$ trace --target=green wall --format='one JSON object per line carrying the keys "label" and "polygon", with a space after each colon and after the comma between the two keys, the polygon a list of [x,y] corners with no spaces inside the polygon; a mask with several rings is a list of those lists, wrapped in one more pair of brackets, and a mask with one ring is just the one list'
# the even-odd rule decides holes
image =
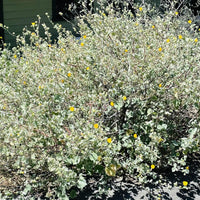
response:
{"label": "green wall", "polygon": [[[3,24],[3,0],[0,0],[0,24]],[[4,33],[3,27],[2,29],[0,26],[0,37],[3,37]],[[2,39],[0,39],[0,51],[2,47]]]}
{"label": "green wall", "polygon": [[[52,11],[54,12],[55,11],[55,7],[56,1],[60,1],[58,0],[0,0],[0,21],[3,20],[3,24],[9,27],[9,30],[11,33],[14,32],[18,35],[22,33],[23,28],[26,26],[31,30],[31,23],[37,20],[37,15],[40,15],[42,19],[41,22],[47,24],[47,26],[52,27],[45,14],[47,12],[50,16],[51,20],[52,18]],[[11,44],[11,46],[13,46],[17,43],[15,43],[16,38],[11,35],[6,31],[4,31],[4,41]],[[61,23],[63,27],[65,27],[70,30],[72,30],[71,24],[64,21],[58,23]],[[149,0],[150,2],[159,6],[159,2],[163,0]],[[55,30],[51,30],[51,34],[55,35]],[[136,2],[142,2],[142,0],[133,0]]]}
{"label": "green wall", "polygon": [[[49,24],[49,22],[46,16],[45,15],[46,11],[51,17],[52,13],[52,0],[3,0],[3,3],[4,25],[8,26],[11,33],[15,31],[16,35],[21,34],[23,28],[26,26],[30,28],[31,23],[37,20],[37,15],[40,15],[42,18],[42,22]],[[6,31],[5,30],[4,35],[5,42],[10,42],[8,43],[14,44],[15,42],[15,37],[12,36]]]}

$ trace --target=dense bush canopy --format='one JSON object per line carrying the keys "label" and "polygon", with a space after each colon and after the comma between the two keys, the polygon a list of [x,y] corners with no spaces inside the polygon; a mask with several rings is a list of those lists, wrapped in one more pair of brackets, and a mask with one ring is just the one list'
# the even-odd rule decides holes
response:
{"label": "dense bush canopy", "polygon": [[[194,31],[195,26],[192,16],[186,16],[179,18],[176,10],[170,10],[162,16],[148,5],[135,6],[136,16],[125,10],[122,14],[116,13],[111,6],[106,8],[105,12],[89,14],[80,18],[79,23],[81,37],[79,41],[75,37],[56,23],[54,27],[58,32],[57,43],[53,43],[47,26],[42,24],[46,32],[46,39],[40,37],[39,28],[39,22],[33,22],[29,30],[25,30],[22,35],[17,37],[18,46],[10,50],[4,49],[0,58],[0,130],[0,150],[1,168],[8,173],[13,173],[20,181],[21,186],[8,188],[1,193],[8,196],[16,195],[27,196],[34,198],[44,195],[49,198],[67,199],[66,192],[75,186],[81,189],[87,185],[87,176],[99,176],[104,184],[109,177],[128,175],[133,177],[142,183],[154,182],[161,183],[161,179],[157,176],[159,169],[167,168],[185,173],[190,173],[186,163],[188,155],[199,151],[200,135],[199,131],[200,85],[199,77],[200,59],[199,33]],[[29,37],[30,43],[26,42]]]}

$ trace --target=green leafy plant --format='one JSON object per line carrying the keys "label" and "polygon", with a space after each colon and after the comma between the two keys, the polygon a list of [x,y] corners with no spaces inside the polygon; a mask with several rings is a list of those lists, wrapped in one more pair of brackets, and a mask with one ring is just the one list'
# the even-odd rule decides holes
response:
{"label": "green leafy plant", "polygon": [[1,194],[24,197],[24,196],[68,199],[67,195],[75,196],[74,191],[69,192],[74,186],[83,189],[87,184],[87,176],[100,176],[103,182],[113,177],[127,174],[137,179],[142,183],[154,182],[161,183],[157,178],[158,170],[169,167],[174,171],[190,172],[186,167],[187,156],[199,151],[200,136],[199,131],[199,44],[199,33],[193,31],[195,25],[184,18],[179,18],[175,10],[171,10],[165,14],[160,15],[150,6],[146,4],[141,6],[135,4],[136,17],[126,8],[121,15],[110,5],[105,8],[106,13],[101,10],[96,13],[90,13],[79,18],[79,24],[81,37],[78,41],[71,33],[58,24],[53,25],[59,34],[55,43],[51,40],[51,36],[46,25],[42,24],[46,34],[46,38],[40,38],[39,23],[35,22],[17,38],[18,46],[10,50],[4,49],[0,58],[0,107],[1,111],[0,116],[1,129],[0,140],[0,148],[1,168],[8,172],[10,171],[21,179],[20,188],[11,188],[7,194],[4,190]]}

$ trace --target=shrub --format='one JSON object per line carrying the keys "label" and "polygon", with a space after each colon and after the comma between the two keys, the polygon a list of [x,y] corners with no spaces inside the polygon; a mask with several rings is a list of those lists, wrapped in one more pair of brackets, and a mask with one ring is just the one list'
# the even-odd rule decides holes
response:
{"label": "shrub", "polygon": [[[43,24],[47,38],[41,38],[39,34],[39,23],[32,23],[30,30],[25,30],[22,35],[17,37],[18,46],[10,50],[4,49],[0,58],[1,66],[0,70],[1,140],[1,168],[8,173],[11,172],[20,178],[21,184],[19,188],[9,189],[2,194],[17,195],[38,198],[44,195],[48,198],[68,199],[65,193],[75,186],[82,189],[87,185],[87,176],[95,176],[102,177],[103,183],[110,177],[127,175],[133,176],[142,183],[161,183],[157,176],[159,169],[170,168],[174,171],[190,172],[186,166],[187,156],[199,151],[200,136],[199,131],[199,88],[199,33],[193,32],[194,25],[183,18],[179,18],[175,10],[170,10],[166,15],[154,15],[155,11],[145,4],[141,7],[136,5],[136,18],[126,8],[122,14],[116,13],[110,5],[106,9],[106,14],[102,12],[90,14],[80,17],[79,22],[81,40],[76,40],[72,34],[57,24],[53,26],[58,32],[57,42],[53,44],[48,28]],[[26,42],[28,37],[30,42]]]}

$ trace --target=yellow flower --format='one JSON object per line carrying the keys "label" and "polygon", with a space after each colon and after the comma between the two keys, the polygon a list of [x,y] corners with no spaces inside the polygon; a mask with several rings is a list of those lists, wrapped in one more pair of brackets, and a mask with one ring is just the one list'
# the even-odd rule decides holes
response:
{"label": "yellow flower", "polygon": [[159,140],[159,143],[163,141],[163,139],[161,137]]}
{"label": "yellow flower", "polygon": [[98,124],[94,124],[94,128],[96,129],[100,126]]}
{"label": "yellow flower", "polygon": [[32,26],[35,26],[35,22],[32,22]]}
{"label": "yellow flower", "polygon": [[141,7],[138,9],[141,11],[144,9]]}
{"label": "yellow flower", "polygon": [[161,46],[158,50],[161,52],[162,50]]}
{"label": "yellow flower", "polygon": [[33,36],[37,35],[33,32],[30,34]]}
{"label": "yellow flower", "polygon": [[183,181],[183,186],[187,186],[188,184],[188,182],[187,181]]}
{"label": "yellow flower", "polygon": [[188,20],[188,23],[191,24],[193,22],[190,20]]}
{"label": "yellow flower", "polygon": [[114,102],[110,102],[110,105],[113,106],[114,106]]}
{"label": "yellow flower", "polygon": [[175,15],[178,15],[180,13],[176,12],[175,11]]}
{"label": "yellow flower", "polygon": [[180,38],[178,39],[182,39],[182,35],[177,36]]}
{"label": "yellow flower", "polygon": [[61,82],[64,83],[64,80],[62,78]]}
{"label": "yellow flower", "polygon": [[14,55],[14,58],[17,58],[17,55]]}
{"label": "yellow flower", "polygon": [[87,36],[85,35],[83,35],[84,40]]}
{"label": "yellow flower", "polygon": [[140,24],[137,23],[134,25],[138,26]]}
{"label": "yellow flower", "polygon": [[84,43],[81,43],[81,46],[84,46]]}
{"label": "yellow flower", "polygon": [[135,134],[132,136],[136,139],[137,138],[137,134]]}
{"label": "yellow flower", "polygon": [[38,47],[40,45],[37,43],[34,45]]}
{"label": "yellow flower", "polygon": [[189,166],[186,166],[186,170],[189,170]]}
{"label": "yellow flower", "polygon": [[160,89],[162,86],[162,84],[159,84]]}
{"label": "yellow flower", "polygon": [[152,26],[153,30],[155,27],[153,24]]}
{"label": "yellow flower", "polygon": [[151,166],[151,169],[154,169],[155,167],[155,165],[153,163]]}
{"label": "yellow flower", "polygon": [[98,156],[98,161],[101,161],[102,159],[102,157],[100,156]]}
{"label": "yellow flower", "polygon": [[126,52],[128,52],[127,48],[125,51]]}
{"label": "yellow flower", "polygon": [[106,14],[104,13],[101,15],[106,16]]}
{"label": "yellow flower", "polygon": [[169,43],[170,41],[170,39],[167,39],[166,42]]}
{"label": "yellow flower", "polygon": [[5,110],[7,106],[5,103],[3,106],[3,110]]}
{"label": "yellow flower", "polygon": [[23,83],[25,86],[27,84],[25,80]]}
{"label": "yellow flower", "polygon": [[70,107],[70,111],[73,112],[74,111],[74,107]]}
{"label": "yellow flower", "polygon": [[107,140],[108,143],[111,143],[112,141],[111,137],[110,139],[109,137]]}
{"label": "yellow flower", "polygon": [[50,43],[48,46],[51,47],[52,47]]}
{"label": "yellow flower", "polygon": [[126,101],[127,99],[127,97],[125,96],[123,96],[123,100]]}
{"label": "yellow flower", "polygon": [[43,84],[42,86],[38,86],[38,89],[43,89],[44,88]]}
{"label": "yellow flower", "polygon": [[0,39],[3,39],[2,35],[1,37],[0,35]]}
{"label": "yellow flower", "polygon": [[89,70],[91,68],[87,67],[86,70]]}
{"label": "yellow flower", "polygon": [[198,42],[198,39],[196,38],[195,37],[194,42]]}
{"label": "yellow flower", "polygon": [[70,77],[71,77],[71,73],[68,73],[67,76]]}

